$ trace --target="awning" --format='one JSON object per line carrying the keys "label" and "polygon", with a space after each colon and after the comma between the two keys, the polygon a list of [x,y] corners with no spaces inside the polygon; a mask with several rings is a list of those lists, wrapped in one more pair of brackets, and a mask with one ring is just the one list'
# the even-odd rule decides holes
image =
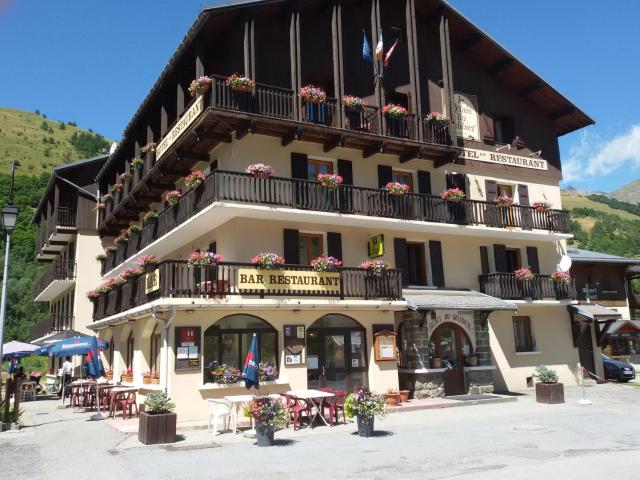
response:
{"label": "awning", "polygon": [[597,304],[583,304],[579,305],[569,305],[568,308],[570,312],[578,314],[591,320],[600,321],[605,321],[609,320],[613,321],[621,319],[622,315],[618,312],[612,309],[607,308]]}
{"label": "awning", "polygon": [[403,289],[403,297],[411,310],[435,310],[439,309],[460,310],[471,310],[490,311],[503,310],[514,311],[518,308],[516,305],[476,291],[468,290]]}
{"label": "awning", "polygon": [[[597,304],[581,304],[579,305],[568,305],[568,310],[571,315],[571,322],[573,335],[574,347],[578,347],[579,343],[578,338],[587,332],[590,332],[589,324],[593,323],[595,329],[596,341],[598,346],[603,346],[603,342],[613,324],[623,317],[620,313]],[[583,317],[583,320],[575,319],[574,314]]]}

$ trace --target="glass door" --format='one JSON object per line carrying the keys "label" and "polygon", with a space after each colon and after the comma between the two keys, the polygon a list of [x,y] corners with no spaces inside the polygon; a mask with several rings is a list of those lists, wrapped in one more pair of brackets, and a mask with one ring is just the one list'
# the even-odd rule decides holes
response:
{"label": "glass door", "polygon": [[346,334],[330,334],[324,336],[324,366],[325,386],[333,388],[335,390],[344,390],[347,386],[347,367]]}

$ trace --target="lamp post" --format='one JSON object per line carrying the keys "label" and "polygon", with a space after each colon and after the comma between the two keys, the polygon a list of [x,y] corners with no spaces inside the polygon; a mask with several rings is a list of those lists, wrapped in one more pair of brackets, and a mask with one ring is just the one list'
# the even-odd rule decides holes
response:
{"label": "lamp post", "polygon": [[13,197],[14,175],[16,163],[15,160],[12,165],[12,172],[8,204],[3,208],[1,220],[6,233],[5,255],[4,266],[4,270],[2,282],[2,290],[0,308],[0,359],[2,359],[2,350],[4,338],[4,328],[6,312],[8,278],[9,258],[12,232],[16,225],[18,217],[18,209],[13,204]]}

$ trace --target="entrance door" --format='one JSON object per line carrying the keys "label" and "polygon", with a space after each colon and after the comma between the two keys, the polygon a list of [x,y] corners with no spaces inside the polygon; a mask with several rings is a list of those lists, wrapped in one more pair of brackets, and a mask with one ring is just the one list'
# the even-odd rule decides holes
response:
{"label": "entrance door", "polygon": [[466,392],[464,374],[464,354],[469,355],[471,352],[471,343],[466,335],[459,326],[449,323],[445,323],[436,329],[431,338],[431,349],[432,355],[441,359],[442,365],[445,370],[443,374],[445,396],[465,394]]}
{"label": "entrance door", "polygon": [[591,328],[591,324],[584,322],[580,322],[580,333],[577,342],[579,353],[580,364],[589,371],[595,374],[595,366]]}

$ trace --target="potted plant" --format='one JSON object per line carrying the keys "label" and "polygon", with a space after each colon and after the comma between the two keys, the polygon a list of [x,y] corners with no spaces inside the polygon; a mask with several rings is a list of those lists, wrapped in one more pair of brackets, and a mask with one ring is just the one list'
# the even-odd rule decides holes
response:
{"label": "potted plant", "polygon": [[112,202],[113,200],[113,194],[111,193],[107,193],[102,196],[102,200],[101,203],[105,204],[105,205]]}
{"label": "potted plant", "polygon": [[513,198],[508,196],[497,196],[495,199],[495,203],[500,207],[507,208],[513,206],[514,202]]}
{"label": "potted plant", "polygon": [[460,188],[454,187],[456,188],[450,188],[446,190],[441,194],[441,198],[446,201],[454,203],[458,203],[465,199],[466,195]]}
{"label": "potted plant", "polygon": [[392,389],[388,389],[385,395],[386,404],[390,406],[400,405],[401,401],[400,393],[398,390]]}
{"label": "potted plant", "polygon": [[147,445],[152,444],[171,443],[175,441],[177,418],[176,414],[172,411],[175,407],[168,397],[166,392],[160,392],[147,394],[144,404],[144,408],[139,412],[139,423],[138,440],[142,443]]}
{"label": "potted plant", "polygon": [[120,179],[123,181],[127,181],[131,179],[132,177],[132,173],[129,171],[125,172],[124,171],[121,175],[120,173]]}
{"label": "potted plant", "polygon": [[207,76],[202,76],[193,80],[188,88],[188,91],[191,97],[200,96],[204,94],[208,90],[212,83],[212,79]]}
{"label": "potted plant", "polygon": [[155,222],[157,222],[158,218],[158,213],[154,211],[150,211],[144,216],[143,221],[143,225],[146,225]]}
{"label": "potted plant", "polygon": [[304,114],[304,120],[311,123],[324,124],[328,118],[326,105],[325,104],[327,96],[325,92],[320,88],[313,85],[308,85],[301,88],[299,94],[304,104],[305,113]]}
{"label": "potted plant", "polygon": [[572,278],[569,272],[560,271],[556,271],[551,274],[551,276],[552,280],[556,283],[560,284],[564,284],[566,285],[570,283],[572,279]]}
{"label": "potted plant", "polygon": [[270,166],[265,164],[259,163],[254,164],[250,165],[245,169],[246,173],[250,174],[257,178],[265,179],[271,177],[274,173],[274,169]]}
{"label": "potted plant", "polygon": [[150,370],[148,371],[143,373],[143,384],[147,385],[150,384],[151,384],[151,379],[152,379]]}
{"label": "potted plant", "polygon": [[409,402],[410,390],[401,390],[399,391],[400,395],[401,402]]}
{"label": "potted plant", "polygon": [[369,437],[373,436],[374,428],[374,421],[376,416],[380,417],[386,415],[386,406],[384,397],[375,394],[367,389],[357,389],[355,392],[348,395],[345,400],[345,414],[350,418],[357,417],[358,433],[360,437]]}
{"label": "potted plant", "polygon": [[247,77],[235,73],[226,78],[225,83],[230,89],[239,92],[252,93],[255,87],[255,81]]}
{"label": "potted plant", "polygon": [[139,234],[142,228],[139,224],[131,224],[126,231],[126,234],[130,240],[133,236],[134,236]]}
{"label": "potted plant", "polygon": [[407,109],[401,106],[396,104],[391,103],[383,106],[383,113],[387,118],[392,119],[403,119],[407,115],[408,111]]}
{"label": "potted plant", "polygon": [[339,186],[343,183],[343,179],[340,175],[334,174],[319,174],[317,178],[321,185],[329,189],[333,189]]}
{"label": "potted plant", "polygon": [[144,162],[143,160],[139,158],[136,158],[132,160],[132,168],[133,168],[138,171],[140,171],[142,170],[144,166]]}
{"label": "potted plant", "polygon": [[158,261],[157,257],[153,255],[144,255],[136,261],[137,265],[143,268],[145,272],[149,272],[155,269],[157,265]]}
{"label": "potted plant", "polygon": [[174,207],[172,206],[178,205],[177,204],[182,196],[182,193],[178,190],[172,190],[165,193],[165,200],[169,206]]}
{"label": "potted plant", "polygon": [[275,381],[278,377],[278,371],[275,366],[272,365],[267,362],[259,362],[259,379],[260,383],[265,382]]}
{"label": "potted plant", "polygon": [[232,366],[229,366],[225,364],[221,364],[210,371],[210,376],[213,382],[220,385],[228,385],[236,383],[240,381],[242,374],[240,370]]}
{"label": "potted plant", "polygon": [[326,93],[322,89],[311,84],[304,86],[300,89],[299,95],[305,103],[317,104],[321,104],[325,102],[327,97]]}
{"label": "potted plant", "polygon": [[106,259],[106,255],[103,253],[96,255],[96,261],[100,262],[104,262]]}
{"label": "potted plant", "polygon": [[218,264],[224,260],[223,256],[215,253],[209,252],[194,251],[190,255],[187,260],[190,265],[197,267],[204,267]]}
{"label": "potted plant", "polygon": [[206,177],[201,170],[195,170],[197,171],[192,171],[189,175],[185,177],[184,181],[185,185],[188,189],[194,189],[201,185],[205,181]]}
{"label": "potted plant", "polygon": [[311,261],[311,265],[315,271],[320,272],[332,271],[336,271],[338,267],[342,266],[342,261],[334,257],[330,256],[321,256],[316,258]]}
{"label": "potted plant", "polygon": [[252,258],[251,263],[258,266],[258,268],[267,269],[273,269],[280,265],[283,265],[285,262],[284,258],[274,253],[266,252],[262,252]]}
{"label": "potted plant", "polygon": [[345,115],[349,128],[356,130],[358,130],[364,127],[362,116],[362,113],[366,105],[363,99],[357,96],[345,95],[343,98],[343,103],[345,111]]}
{"label": "potted plant", "polygon": [[390,268],[390,265],[386,262],[382,260],[369,260],[364,262],[359,266],[365,271],[373,276],[380,277],[384,274],[384,272]]}
{"label": "potted plant", "polygon": [[529,268],[523,267],[514,271],[514,274],[517,280],[523,282],[533,280],[535,277],[535,275]]}
{"label": "potted plant", "polygon": [[550,203],[542,201],[537,201],[532,204],[532,206],[536,211],[540,212],[544,212],[547,210],[551,208],[551,207]]}
{"label": "potted plant", "polygon": [[124,269],[120,276],[126,281],[132,281],[143,274],[143,269],[139,267],[140,268],[128,268]]}
{"label": "potted plant", "polygon": [[105,372],[105,378],[110,381],[113,379],[113,370],[111,369],[106,369]]}
{"label": "potted plant", "polygon": [[431,112],[424,117],[427,123],[436,125],[441,126],[445,126],[450,123],[450,119],[445,114],[438,112]]}
{"label": "potted plant", "polygon": [[158,385],[160,384],[160,373],[157,371],[152,371],[151,374],[151,384]]}
{"label": "potted plant", "polygon": [[128,239],[126,233],[122,233],[114,240],[114,244],[118,246],[121,245],[126,244]]}
{"label": "potted plant", "polygon": [[86,293],[87,298],[93,302],[95,302],[100,296],[101,292],[100,292],[96,289],[95,289]]}
{"label": "potted plant", "polygon": [[563,384],[558,382],[558,376],[556,371],[543,365],[536,367],[533,377],[539,381],[535,383],[536,395],[536,401],[539,403],[546,403],[551,404],[564,403],[564,393]]}
{"label": "potted plant", "polygon": [[150,153],[152,154],[156,152],[157,147],[157,143],[153,142],[150,142],[141,148],[141,153],[145,154]]}
{"label": "potted plant", "polygon": [[120,382],[132,383],[133,381],[133,370],[129,369],[127,369],[122,371],[120,380],[122,381]]}
{"label": "potted plant", "polygon": [[409,192],[409,186],[405,184],[397,182],[388,182],[382,189],[391,195],[400,196],[404,195]]}
{"label": "potted plant", "polygon": [[261,447],[272,446],[274,442],[274,432],[283,428],[288,424],[288,414],[287,410],[279,400],[266,396],[255,396],[252,400],[248,402],[244,409],[244,415],[252,419],[255,423],[257,445]]}

